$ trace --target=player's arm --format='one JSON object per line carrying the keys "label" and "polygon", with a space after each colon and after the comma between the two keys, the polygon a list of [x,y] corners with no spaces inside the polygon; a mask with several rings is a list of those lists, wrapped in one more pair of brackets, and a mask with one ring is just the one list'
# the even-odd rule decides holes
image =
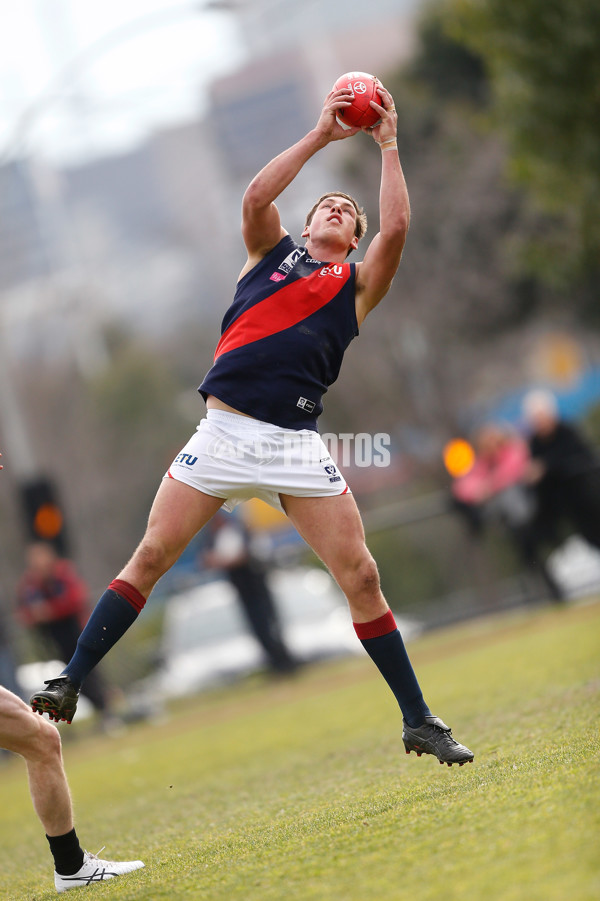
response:
{"label": "player's arm", "polygon": [[382,165],[380,191],[380,231],[370,243],[362,263],[357,264],[356,310],[359,326],[370,311],[378,304],[388,291],[399,265],[408,230],[410,218],[410,207],[407,189],[398,154],[396,143],[397,116],[392,96],[382,86],[379,91],[384,107],[381,123],[370,132],[381,149]]}
{"label": "player's arm", "polygon": [[336,111],[350,105],[353,93],[347,88],[330,92],[326,98],[317,125],[299,141],[269,162],[254,178],[245,192],[242,205],[242,234],[248,253],[248,258],[240,277],[256,265],[287,233],[282,226],[275,200],[289,185],[312,156],[332,141],[352,136],[361,128],[343,129],[336,120]]}

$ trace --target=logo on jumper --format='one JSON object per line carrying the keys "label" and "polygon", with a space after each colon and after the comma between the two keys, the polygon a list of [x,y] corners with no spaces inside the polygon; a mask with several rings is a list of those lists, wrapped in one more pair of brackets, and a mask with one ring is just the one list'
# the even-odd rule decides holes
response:
{"label": "logo on jumper", "polygon": [[331,475],[335,474],[336,470],[336,469],[335,465],[326,465],[324,468],[327,474]]}
{"label": "logo on jumper", "polygon": [[270,280],[277,282],[285,280],[286,276],[283,274],[279,272],[273,272],[271,276],[270,275]]}
{"label": "logo on jumper", "polygon": [[174,464],[180,464],[184,465],[193,466],[197,462],[198,458],[197,456],[193,456],[189,454],[181,453],[174,459]]}
{"label": "logo on jumper", "polygon": [[319,275],[320,277],[329,275],[338,278],[343,278],[343,265],[333,265],[333,266],[325,267],[321,269]]}
{"label": "logo on jumper", "polygon": [[357,81],[353,83],[352,88],[356,94],[362,94],[366,93],[367,87],[363,81]]}
{"label": "logo on jumper", "polygon": [[296,248],[289,253],[279,266],[278,270],[282,272],[286,275],[290,273],[299,259],[305,254],[305,248]]}
{"label": "logo on jumper", "polygon": [[315,407],[315,402],[309,400],[303,397],[300,397],[297,402],[297,407],[303,409],[307,412],[312,412]]}

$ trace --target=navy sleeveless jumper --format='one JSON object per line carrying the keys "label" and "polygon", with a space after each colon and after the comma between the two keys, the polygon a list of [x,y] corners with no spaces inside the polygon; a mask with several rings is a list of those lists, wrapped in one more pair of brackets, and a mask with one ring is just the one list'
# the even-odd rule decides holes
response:
{"label": "navy sleeveless jumper", "polygon": [[322,396],[338,376],[345,350],[358,331],[355,307],[355,263],[332,264],[311,259],[306,250],[287,235],[249,272],[238,283],[234,299],[223,319],[220,339],[215,352],[214,363],[198,389],[205,399],[210,394],[243,413],[284,428],[317,430],[317,418],[322,411]]}

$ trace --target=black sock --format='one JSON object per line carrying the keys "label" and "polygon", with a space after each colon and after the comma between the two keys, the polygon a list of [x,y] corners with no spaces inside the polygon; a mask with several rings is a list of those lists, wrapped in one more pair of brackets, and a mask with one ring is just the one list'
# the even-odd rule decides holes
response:
{"label": "black sock", "polygon": [[74,827],[70,832],[59,836],[50,836],[46,835],[54,860],[56,873],[65,876],[73,875],[81,869],[84,859],[84,853],[79,843]]}
{"label": "black sock", "polygon": [[430,716],[431,712],[425,702],[417,679],[411,664],[400,633],[397,628],[392,613],[389,611],[381,617],[369,623],[353,624],[358,636],[365,649],[378,668],[394,694],[402,711],[403,717],[408,725],[416,728],[424,724],[426,716]]}
{"label": "black sock", "polygon": [[87,675],[122,636],[136,619],[145,603],[145,598],[132,586],[121,580],[114,580],[99,600],[78,640],[75,653],[63,671],[71,680],[74,686],[79,689]]}

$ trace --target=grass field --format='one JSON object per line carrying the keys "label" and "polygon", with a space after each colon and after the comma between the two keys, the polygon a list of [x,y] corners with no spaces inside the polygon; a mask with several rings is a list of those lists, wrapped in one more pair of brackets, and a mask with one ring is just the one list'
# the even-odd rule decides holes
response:
{"label": "grass field", "polygon": [[[196,698],[175,708],[167,722],[136,726],[119,737],[91,737],[81,723],[78,740],[65,741],[65,759],[76,807],[78,834],[90,851],[106,845],[103,857],[142,857],[146,869],[105,885],[71,891],[66,897],[231,901],[382,901],[417,898],[421,901],[596,901],[600,898],[599,787],[600,602],[586,605],[513,613],[430,634],[411,644],[411,655],[431,707],[452,725],[457,738],[475,750],[475,762],[462,768],[441,766],[431,757],[406,756],[401,741],[401,721],[391,694],[368,660],[361,658],[310,668],[293,680],[276,683],[252,680],[238,687]],[[23,764],[15,758],[0,768],[0,899],[54,899],[51,857],[29,801]]]}

